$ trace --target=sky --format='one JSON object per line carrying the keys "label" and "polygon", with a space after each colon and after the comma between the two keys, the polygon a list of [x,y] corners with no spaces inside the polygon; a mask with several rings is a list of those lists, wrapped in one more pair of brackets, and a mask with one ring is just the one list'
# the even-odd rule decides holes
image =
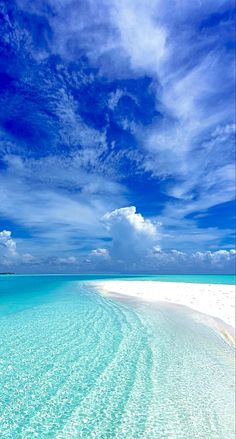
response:
{"label": "sky", "polygon": [[222,0],[147,0],[34,0],[0,1],[0,271],[13,271],[19,273],[95,273],[99,272],[162,273],[233,273],[235,265],[234,235],[235,217],[235,179],[234,28],[234,1]]}

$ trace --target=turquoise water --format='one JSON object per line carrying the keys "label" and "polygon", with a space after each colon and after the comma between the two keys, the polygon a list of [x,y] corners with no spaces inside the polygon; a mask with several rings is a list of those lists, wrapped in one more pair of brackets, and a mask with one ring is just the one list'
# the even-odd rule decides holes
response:
{"label": "turquoise water", "polygon": [[38,438],[159,439],[234,439],[234,414],[233,349],[216,333],[184,309],[159,304],[151,307],[144,303],[132,301],[116,301],[100,296],[90,282],[92,276],[1,276],[0,281],[0,438]]}
{"label": "turquoise water", "polygon": [[[198,274],[192,275],[188,274],[184,275],[183,274],[171,275],[163,275],[129,274],[125,275],[115,274],[84,274],[66,275],[62,274],[52,275],[48,274],[47,276],[62,276],[66,278],[76,277],[76,279],[81,280],[98,280],[115,279],[138,280],[143,280],[171,282],[197,283],[210,284],[222,284],[235,285],[236,281],[236,275],[234,274],[223,275],[207,274]],[[18,275],[18,277],[24,276],[29,277],[29,275],[23,275]],[[39,275],[30,275],[31,276],[41,276]],[[0,279],[4,276],[0,275]],[[45,275],[40,275],[44,277]]]}

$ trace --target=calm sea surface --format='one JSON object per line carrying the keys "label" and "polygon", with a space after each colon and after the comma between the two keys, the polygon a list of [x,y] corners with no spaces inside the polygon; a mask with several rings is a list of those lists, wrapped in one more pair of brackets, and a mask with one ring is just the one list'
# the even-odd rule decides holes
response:
{"label": "calm sea surface", "polygon": [[113,279],[131,279],[233,284],[234,276],[89,276],[26,275],[22,276],[0,276],[0,438],[36,438],[159,439],[234,439],[234,350],[218,334],[184,310],[161,304],[149,306],[145,303],[137,303],[133,300],[117,301],[102,297],[91,284],[90,280]]}

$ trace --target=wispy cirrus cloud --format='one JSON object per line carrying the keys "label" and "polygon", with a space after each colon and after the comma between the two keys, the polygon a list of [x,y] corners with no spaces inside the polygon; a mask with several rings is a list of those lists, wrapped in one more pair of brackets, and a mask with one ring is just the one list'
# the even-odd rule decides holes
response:
{"label": "wispy cirrus cloud", "polygon": [[[234,127],[233,76],[234,53],[229,48],[233,38],[233,5],[231,1],[217,3],[207,2],[203,4],[191,5],[187,2],[171,2],[167,5],[165,1],[155,0],[148,3],[141,1],[137,2],[131,1],[113,2],[102,2],[101,7],[102,13],[97,15],[94,1],[90,1],[87,13],[73,2],[64,3],[57,6],[53,27],[55,35],[60,35],[58,45],[56,37],[51,50],[73,58],[77,56],[80,50],[85,52],[92,64],[98,66],[103,75],[116,78],[149,75],[152,79],[152,91],[156,96],[156,106],[162,117],[157,117],[144,129],[142,124],[133,125],[132,131],[138,140],[143,154],[142,169],[146,172],[150,172],[154,178],[167,179],[168,184],[162,184],[162,191],[177,199],[180,207],[185,207],[181,200],[192,199],[191,208],[196,211],[229,201],[234,197],[232,163],[234,156]],[[65,25],[62,21],[64,8],[69,8],[67,20],[71,25],[71,33],[66,36]],[[78,42],[70,48],[68,41]],[[119,88],[119,97],[124,92]],[[79,41],[79,36],[82,32],[83,38]],[[171,204],[172,209],[175,210],[175,204]],[[80,12],[77,20],[76,11]],[[95,38],[98,32],[99,38]]]}
{"label": "wispy cirrus cloud", "polygon": [[[133,247],[141,249],[133,257],[133,262],[142,249],[146,255],[154,245],[160,245],[167,253],[173,249],[193,254],[199,249],[203,252],[233,244],[232,228],[227,220],[218,226],[208,215],[211,209],[231,202],[235,195],[234,141],[235,136],[233,62],[233,2],[229,0],[215,3],[210,1],[200,2],[152,0],[101,1],[98,9],[95,1],[65,0],[61,2],[18,0],[4,6],[1,33],[2,60],[0,71],[2,82],[0,105],[5,109],[0,118],[1,131],[0,140],[0,193],[1,197],[0,216],[26,228],[31,237],[23,240],[30,254],[35,249],[41,261],[40,248],[47,248],[48,258],[90,258],[94,250],[93,264],[111,264],[115,247],[111,243],[105,249],[103,238],[115,241],[115,231],[119,220],[127,230],[140,219],[140,214],[119,210],[125,206],[137,205],[143,214],[144,224],[163,223],[158,228],[158,238],[131,228]],[[117,211],[105,219],[110,228],[105,231],[101,219],[106,213]],[[109,251],[112,258],[97,258],[103,249]],[[63,254],[54,256],[59,244]],[[124,255],[125,249],[119,241],[120,252]],[[200,218],[205,215],[205,224]],[[145,244],[140,244],[140,235]]]}

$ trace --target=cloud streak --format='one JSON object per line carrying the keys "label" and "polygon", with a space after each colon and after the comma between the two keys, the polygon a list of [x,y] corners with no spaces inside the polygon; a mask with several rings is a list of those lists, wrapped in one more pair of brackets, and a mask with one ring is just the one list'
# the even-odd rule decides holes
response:
{"label": "cloud streak", "polygon": [[[190,260],[202,268],[203,261],[195,255],[200,251],[206,264],[217,261],[206,252],[229,251],[233,243],[232,228],[232,201],[235,196],[235,143],[234,65],[233,4],[231,0],[213,2],[209,0],[202,2],[146,0],[101,0],[98,11],[96,0],[31,1],[18,0],[4,4],[0,37],[2,49],[0,71],[1,82],[0,105],[5,110],[0,117],[0,213],[1,229],[8,229],[8,221],[12,231],[23,228],[25,235],[19,237],[20,255],[32,255],[43,264],[47,259],[59,267],[80,264],[87,259],[92,267],[112,269],[112,264],[128,261],[134,267],[154,266],[161,257],[157,251],[154,256],[153,249],[161,248],[162,260],[175,257],[178,261],[185,256],[174,254],[172,250],[191,256]],[[212,210],[225,207],[228,217],[219,222],[218,214],[212,215]],[[120,239],[120,235],[126,236],[130,245],[128,251],[125,241]],[[57,254],[58,245],[62,254]]]}

